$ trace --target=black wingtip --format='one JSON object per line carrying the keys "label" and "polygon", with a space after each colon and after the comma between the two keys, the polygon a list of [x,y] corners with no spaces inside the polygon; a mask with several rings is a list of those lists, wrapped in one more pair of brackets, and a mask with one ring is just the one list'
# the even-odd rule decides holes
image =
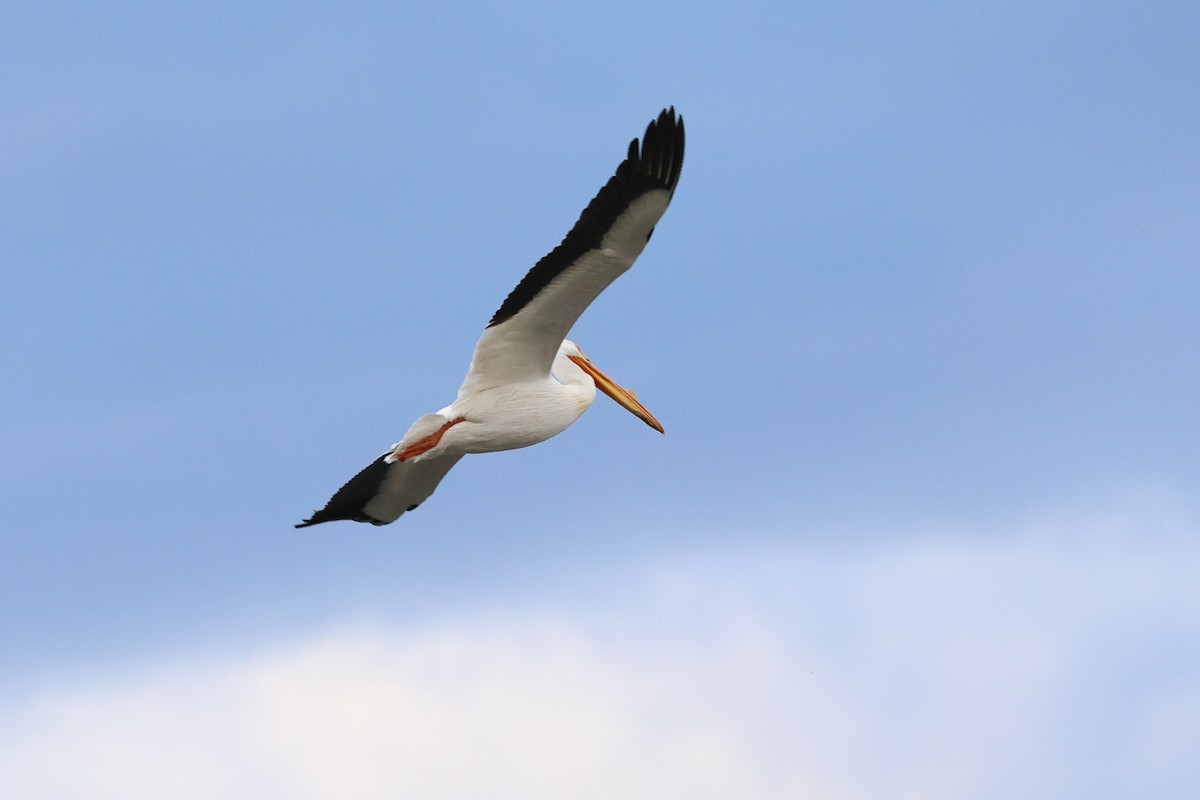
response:
{"label": "black wingtip", "polygon": [[678,115],[673,105],[662,110],[657,117],[648,124],[639,149],[637,138],[631,142],[628,161],[633,168],[657,181],[673,195],[681,174],[685,147],[685,129],[682,115]]}
{"label": "black wingtip", "polygon": [[626,157],[618,166],[614,175],[588,205],[562,243],[536,264],[509,295],[487,324],[489,328],[501,324],[514,316],[564,269],[584,253],[597,246],[615,219],[636,199],[647,192],[664,189],[672,196],[678,183],[683,163],[685,138],[683,119],[672,106],[664,109],[649,123],[641,140],[634,138],[629,145]]}
{"label": "black wingtip", "polygon": [[389,524],[363,513],[328,513],[316,512],[313,516],[294,525],[294,529],[300,529],[328,522],[339,521],[349,521],[367,523],[377,526]]}
{"label": "black wingtip", "polygon": [[365,513],[364,508],[375,496],[387,472],[388,467],[384,456],[380,456],[352,478],[335,493],[324,508],[316,511],[308,518],[293,526],[297,529],[332,521],[346,520],[358,522],[366,522],[376,525],[386,524]]}

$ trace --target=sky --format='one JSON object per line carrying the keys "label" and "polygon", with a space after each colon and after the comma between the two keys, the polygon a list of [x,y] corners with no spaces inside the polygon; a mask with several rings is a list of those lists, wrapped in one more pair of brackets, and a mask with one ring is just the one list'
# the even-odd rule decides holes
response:
{"label": "sky", "polygon": [[[1196,797],[1200,782],[1200,430],[1194,412],[1200,377],[1200,9],[1186,3],[617,3],[598,3],[9,4],[0,13],[0,375],[0,796],[16,798],[825,798]],[[676,197],[641,259],[586,312],[570,336],[665,424],[663,438],[603,398],[566,433],[532,449],[464,458],[425,505],[392,525],[291,528],[423,415],[452,401],[483,325],[532,264],[559,241],[650,119],[671,104],[686,118],[689,149]]]}

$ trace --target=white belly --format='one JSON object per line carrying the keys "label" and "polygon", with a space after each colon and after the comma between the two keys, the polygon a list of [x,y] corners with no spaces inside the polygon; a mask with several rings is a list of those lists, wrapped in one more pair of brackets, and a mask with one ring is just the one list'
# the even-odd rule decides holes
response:
{"label": "white belly", "polygon": [[542,383],[509,385],[481,392],[462,405],[457,402],[439,413],[449,417],[464,416],[464,422],[453,426],[446,433],[438,449],[444,452],[479,453],[516,449],[540,443],[560,433],[576,421],[591,404],[595,395],[595,388],[562,384],[552,379]]}

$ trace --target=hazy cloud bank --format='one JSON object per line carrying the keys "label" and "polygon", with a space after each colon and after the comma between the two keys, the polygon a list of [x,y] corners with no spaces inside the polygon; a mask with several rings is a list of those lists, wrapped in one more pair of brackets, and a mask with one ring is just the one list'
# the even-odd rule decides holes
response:
{"label": "hazy cloud bank", "polygon": [[384,619],[353,621],[271,649],[165,657],[118,674],[45,684],[20,698],[7,698],[0,733],[0,795],[16,798],[508,798],[819,797],[824,798],[1183,797],[1200,782],[1200,594],[1200,541],[1187,515],[1134,511],[1093,517],[1065,515],[1010,531],[921,533],[838,549],[797,546],[746,553],[712,553],[645,568],[624,597],[582,599],[573,607],[541,610],[493,608],[443,624],[405,627]]}

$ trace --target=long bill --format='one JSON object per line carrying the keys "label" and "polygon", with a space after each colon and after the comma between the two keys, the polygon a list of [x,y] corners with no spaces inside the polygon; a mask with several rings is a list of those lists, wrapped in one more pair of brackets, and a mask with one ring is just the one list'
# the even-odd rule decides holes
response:
{"label": "long bill", "polygon": [[648,425],[661,433],[666,433],[663,427],[657,420],[636,398],[633,392],[622,387],[602,372],[588,358],[569,355],[568,358],[591,376],[597,388]]}

